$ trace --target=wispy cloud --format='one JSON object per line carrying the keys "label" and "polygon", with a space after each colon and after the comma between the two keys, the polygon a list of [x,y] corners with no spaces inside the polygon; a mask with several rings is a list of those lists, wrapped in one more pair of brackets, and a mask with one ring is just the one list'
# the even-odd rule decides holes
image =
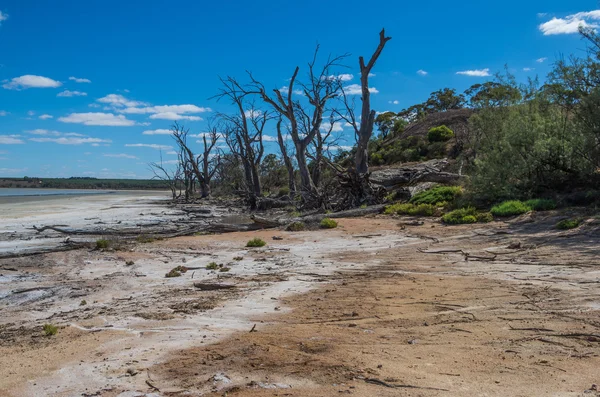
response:
{"label": "wispy cloud", "polygon": [[488,68],[484,68],[486,69],[482,69],[470,70],[460,71],[455,74],[459,75],[464,75],[474,77],[485,77],[490,76],[490,69]]}
{"label": "wispy cloud", "polygon": [[[362,94],[362,90],[360,85],[358,84],[352,84],[344,87],[344,92],[348,95],[360,95]],[[379,93],[379,91],[374,87],[369,87],[369,92],[375,94]]]}
{"label": "wispy cloud", "polygon": [[[279,89],[279,90],[282,94],[287,95],[289,92],[289,88],[288,86],[284,86]],[[301,96],[303,96],[305,95],[303,91],[301,90],[295,89],[297,90],[293,90],[293,94]]]}
{"label": "wispy cloud", "polygon": [[0,144],[8,144],[6,145],[13,144],[24,144],[25,142],[24,140],[20,139],[20,135],[0,135]]}
{"label": "wispy cloud", "polygon": [[52,138],[47,137],[39,138],[29,138],[30,141],[41,143],[55,143],[63,145],[72,145],[91,144],[110,143],[113,141],[105,139],[88,137],[74,137],[62,136],[64,137]]}
{"label": "wispy cloud", "polygon": [[57,97],[66,97],[83,96],[87,96],[87,93],[78,91],[74,91],[66,90],[62,92],[57,94]]}
{"label": "wispy cloud", "polygon": [[0,117],[5,116],[7,116],[9,113],[3,110],[0,110]]}
{"label": "wispy cloud", "polygon": [[102,155],[105,157],[116,158],[137,159],[139,158],[133,155],[122,153],[118,153],[120,154],[106,154]]}
{"label": "wispy cloud", "polygon": [[[3,22],[4,21],[8,19],[9,15],[0,11],[0,22]],[[1,26],[1,23],[0,24]]]}
{"label": "wispy cloud", "polygon": [[535,68],[534,68],[527,67],[523,68],[523,71],[527,72],[535,70]]}
{"label": "wispy cloud", "polygon": [[132,107],[143,106],[147,105],[146,103],[137,101],[130,100],[119,94],[110,94],[98,99],[98,102],[112,105],[116,107]]}
{"label": "wispy cloud", "polygon": [[551,35],[570,34],[578,33],[580,27],[587,28],[596,28],[600,26],[597,23],[591,22],[600,20],[600,9],[587,12],[581,12],[567,16],[563,18],[557,18],[555,17],[548,21],[539,25],[539,29],[543,34],[547,36]]}
{"label": "wispy cloud", "polygon": [[182,120],[197,121],[202,120],[202,118],[198,116],[189,116],[180,114],[173,112],[162,112],[160,113],[153,114],[148,118],[153,119],[171,120],[175,121],[178,120]]}
{"label": "wispy cloud", "polygon": [[127,119],[124,115],[115,115],[111,113],[89,112],[87,113],[72,113],[65,117],[60,117],[58,121],[66,123],[75,123],[93,126],[132,126],[136,124],[135,121]]}
{"label": "wispy cloud", "polygon": [[146,130],[141,133],[144,135],[171,135],[172,133],[172,131],[168,129],[158,129],[154,130]]}
{"label": "wispy cloud", "polygon": [[535,61],[538,63],[543,63],[548,59],[547,57],[543,57],[538,59]]}
{"label": "wispy cloud", "polygon": [[150,104],[143,102],[131,100],[119,94],[111,94],[97,100],[99,102],[111,105],[113,110],[119,113],[130,114],[150,114],[149,119],[176,120],[185,120],[194,121],[203,120],[198,116],[193,116],[189,114],[203,113],[212,111],[212,109],[205,107],[201,107],[191,104],[150,106]]}
{"label": "wispy cloud", "polygon": [[323,122],[320,129],[324,131],[329,131],[330,127],[332,130],[332,132],[343,132],[343,127],[342,123],[338,122],[334,122],[333,125],[328,121],[324,121],[326,122]]}
{"label": "wispy cloud", "polygon": [[25,173],[28,169],[29,168],[22,168],[18,169],[14,168],[0,168],[0,175],[17,175]]}
{"label": "wispy cloud", "polygon": [[55,88],[60,87],[62,83],[47,77],[34,75],[23,75],[4,82],[2,87],[6,89],[17,90],[21,90],[31,88]]}
{"label": "wispy cloud", "polygon": [[139,143],[135,144],[125,144],[126,147],[137,147],[150,148],[158,150],[171,150],[174,148],[171,146],[166,145],[150,144],[144,144]]}
{"label": "wispy cloud", "polygon": [[398,100],[394,100],[392,101],[388,101],[389,105],[390,104],[398,105],[399,103],[399,101]]}
{"label": "wispy cloud", "polygon": [[43,114],[39,116],[39,120],[40,119],[44,120],[51,119],[54,117],[51,115],[47,114]]}
{"label": "wispy cloud", "polygon": [[91,80],[84,78],[79,78],[71,76],[70,78],[69,76],[69,80],[73,81],[77,83],[91,83]]}
{"label": "wispy cloud", "polygon": [[417,75],[418,74],[422,76],[427,76],[428,74],[428,72],[424,70],[421,69],[417,71]]}

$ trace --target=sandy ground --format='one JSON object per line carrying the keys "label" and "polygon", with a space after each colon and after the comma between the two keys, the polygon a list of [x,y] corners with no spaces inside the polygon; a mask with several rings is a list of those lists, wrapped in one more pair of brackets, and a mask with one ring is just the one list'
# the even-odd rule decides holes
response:
{"label": "sandy ground", "polygon": [[[291,233],[278,230],[180,238],[128,246],[119,251],[80,250],[29,257],[0,260],[0,272],[7,287],[0,297],[0,395],[5,396],[270,396],[327,396],[345,394],[364,396],[594,396],[593,383],[600,383],[600,226],[594,218],[577,230],[561,232],[551,228],[563,213],[530,214],[516,220],[473,226],[445,227],[431,220],[417,226],[407,220],[384,217],[341,220],[339,229]],[[244,243],[257,235],[269,243],[262,249],[246,249]],[[190,269],[179,278],[165,278],[165,273],[179,264]],[[47,322],[60,327],[56,336],[45,337],[40,327]],[[193,285],[197,283],[232,286],[228,289],[207,291]],[[204,269],[211,261],[231,269],[226,272]]]}

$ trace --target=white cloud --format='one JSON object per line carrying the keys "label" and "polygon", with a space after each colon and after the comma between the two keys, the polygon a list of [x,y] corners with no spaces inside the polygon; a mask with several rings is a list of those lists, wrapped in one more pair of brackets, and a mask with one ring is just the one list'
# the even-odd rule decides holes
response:
{"label": "white cloud", "polygon": [[119,153],[121,154],[106,154],[102,155],[105,157],[118,158],[135,159],[138,159],[138,157],[131,155],[123,153]]}
{"label": "white cloud", "polygon": [[535,61],[538,63],[543,63],[548,59],[547,57],[543,57],[538,59]]}
{"label": "white cloud", "polygon": [[132,106],[118,111],[127,114],[141,114],[162,113],[166,113],[170,112],[180,114],[186,114],[191,113],[191,114],[208,112],[212,111],[212,109],[189,104],[182,105],[163,105],[159,106],[139,107]]}
{"label": "white cloud", "polygon": [[0,110],[0,117],[5,116],[7,116],[9,113],[3,110]]}
{"label": "white cloud", "polygon": [[84,78],[79,78],[71,76],[70,78],[69,76],[69,80],[74,81],[77,83],[91,83],[91,80]]}
{"label": "white cloud", "polygon": [[0,22],[4,21],[8,19],[9,15],[0,11]]}
{"label": "white cloud", "polygon": [[171,135],[172,133],[172,131],[168,129],[158,129],[154,130],[146,130],[141,133],[144,135]]}
{"label": "white cloud", "polygon": [[[279,89],[279,90],[281,93],[285,95],[289,93],[289,88],[288,86],[284,86]],[[305,95],[303,91],[301,90],[296,90],[293,90],[293,94],[303,96]]]}
{"label": "white cloud", "polygon": [[125,144],[126,147],[139,147],[150,148],[160,150],[171,150],[174,148],[171,146],[166,145],[150,144],[143,144],[140,143],[136,144]]}
{"label": "white cloud", "polygon": [[13,78],[9,81],[5,81],[2,88],[8,89],[21,90],[31,88],[55,88],[60,87],[62,83],[46,77],[34,75],[24,75],[22,76]]}
{"label": "white cloud", "polygon": [[369,72],[368,77],[376,77],[376,74],[374,73],[370,73]]}
{"label": "white cloud", "polygon": [[[334,122],[332,132],[341,132],[343,131],[343,127],[342,123],[338,122]],[[323,131],[329,131],[329,130],[332,126],[330,122],[328,121],[324,121],[326,122],[323,122],[320,129]]]}
{"label": "white cloud", "polygon": [[390,104],[398,105],[399,103],[399,101],[398,100],[394,100],[392,101],[388,101],[389,105]]}
{"label": "white cloud", "polygon": [[539,25],[539,30],[545,35],[573,34],[578,33],[580,27],[587,28],[597,28],[599,25],[590,21],[595,21],[600,20],[600,9],[587,12],[582,12],[570,15],[563,18],[557,18],[555,17],[548,21]]}
{"label": "white cloud", "polygon": [[245,117],[248,118],[256,118],[261,116],[262,115],[262,111],[249,109],[244,112]]}
{"label": "white cloud", "polygon": [[[345,86],[344,89],[346,95],[362,95],[362,90],[360,85],[358,84],[350,84],[352,85]],[[379,91],[374,87],[369,87],[369,92],[375,94],[379,93]]]}
{"label": "white cloud", "polygon": [[63,134],[57,131],[52,131],[44,129],[37,129],[33,130],[30,130],[24,131],[30,134],[37,135],[46,135],[59,136]]}
{"label": "white cloud", "polygon": [[57,94],[57,97],[66,97],[83,96],[87,96],[87,93],[78,91],[74,91],[66,90],[62,92]]}
{"label": "white cloud", "polygon": [[162,112],[160,113],[153,114],[148,118],[152,119],[173,120],[182,120],[197,121],[202,120],[202,118],[197,116],[188,116],[180,114],[173,112]]}
{"label": "white cloud", "polygon": [[176,155],[179,154],[175,151],[169,151],[165,154],[170,155]]}
{"label": "white cloud", "polygon": [[64,145],[69,145],[92,144],[97,145],[101,143],[110,143],[113,141],[104,139],[87,137],[59,137],[57,138],[29,138],[30,142],[31,141],[42,143],[46,143],[50,142],[59,144]]}
{"label": "white cloud", "polygon": [[76,123],[93,126],[131,126],[136,125],[134,121],[128,119],[122,115],[115,115],[111,113],[99,113],[90,112],[86,113],[72,113],[65,117],[60,117],[58,121],[66,123]]}
{"label": "white cloud", "polygon": [[485,68],[485,69],[476,70],[472,70],[460,71],[455,74],[459,75],[463,75],[475,77],[485,77],[490,76],[490,72],[489,74],[490,69],[489,68]]}
{"label": "white cloud", "polygon": [[534,68],[527,67],[523,68],[523,71],[527,72],[535,70],[535,68]]}
{"label": "white cloud", "polygon": [[418,74],[422,76],[427,76],[428,74],[428,72],[424,70],[421,69],[417,71],[417,75]]}
{"label": "white cloud", "polygon": [[30,110],[30,111],[27,112],[27,115],[30,116],[30,117],[35,115],[35,112]]}
{"label": "white cloud", "polygon": [[21,140],[19,135],[0,135],[0,144],[23,144],[25,143],[22,139]]}
{"label": "white cloud", "polygon": [[115,107],[132,107],[143,106],[147,105],[146,103],[137,101],[130,100],[119,94],[110,94],[106,96],[98,99],[97,101],[102,103],[109,104]]}
{"label": "white cloud", "polygon": [[47,114],[43,114],[39,116],[39,120],[40,119],[44,120],[51,119],[54,117],[51,115]]}
{"label": "white cloud", "polygon": [[274,136],[267,135],[263,135],[262,138],[264,142],[278,142],[278,138]]}

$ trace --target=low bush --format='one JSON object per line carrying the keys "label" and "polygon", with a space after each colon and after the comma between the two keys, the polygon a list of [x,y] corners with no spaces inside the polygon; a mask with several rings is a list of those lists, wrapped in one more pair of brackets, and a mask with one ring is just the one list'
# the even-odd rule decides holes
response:
{"label": "low bush", "polygon": [[493,207],[490,212],[495,216],[502,217],[506,217],[524,214],[525,213],[531,211],[531,207],[524,203],[515,199],[510,201],[506,201]]}
{"label": "low bush", "polygon": [[338,224],[335,220],[328,218],[323,218],[320,223],[320,227],[324,229],[332,229],[337,227],[338,225]]}
{"label": "low bush", "polygon": [[567,230],[574,229],[580,226],[582,220],[578,219],[566,219],[561,221],[556,224],[556,228],[560,230]]}
{"label": "low bush", "polygon": [[279,187],[278,194],[276,194],[280,197],[287,196],[289,196],[290,192],[290,189],[287,187],[281,187],[280,189]]}
{"label": "low bush", "polygon": [[246,245],[246,247],[251,247],[249,248],[258,247],[262,247],[266,245],[266,242],[263,240],[259,238],[255,238],[253,239],[248,241]]}
{"label": "low bush", "polygon": [[304,222],[297,221],[289,224],[286,228],[287,231],[296,232],[300,231],[304,231],[306,228],[306,226]]}
{"label": "low bush", "polygon": [[228,267],[222,267],[218,270],[221,272],[229,272],[231,269]]}
{"label": "low bush", "polygon": [[100,239],[96,241],[96,248],[99,249],[105,249],[109,248],[110,242],[109,240],[105,239]]}
{"label": "low bush", "polygon": [[488,223],[493,221],[494,220],[493,215],[489,212],[485,212],[483,213],[479,213],[476,215],[477,221],[477,222],[484,223]]}
{"label": "low bush", "polygon": [[451,186],[439,186],[424,191],[419,193],[415,195],[410,199],[410,203],[415,204],[427,204],[441,206],[454,201],[458,197],[462,195],[463,191],[461,187]]}
{"label": "low bush", "polygon": [[56,335],[58,331],[58,327],[51,324],[45,324],[43,327],[43,331],[46,337],[47,336],[51,336]]}
{"label": "low bush", "polygon": [[525,204],[533,210],[538,211],[547,211],[555,209],[557,206],[555,201],[554,200],[546,199],[532,199],[525,202]]}
{"label": "low bush", "polygon": [[409,203],[398,203],[389,206],[385,209],[384,213],[389,215],[392,214],[404,215],[423,216],[432,216],[435,214],[436,210],[435,206],[428,204],[421,204],[417,205]]}
{"label": "low bush", "polygon": [[477,210],[473,207],[464,208],[455,210],[445,214],[442,218],[443,223],[448,224],[456,225],[457,224],[462,224],[477,223]]}
{"label": "low bush", "polygon": [[444,142],[454,137],[454,133],[451,129],[444,125],[440,126],[434,127],[429,130],[427,135],[427,139],[431,142]]}
{"label": "low bush", "polygon": [[206,269],[209,270],[214,270],[218,269],[219,266],[218,265],[216,262],[212,262],[207,265],[206,264]]}

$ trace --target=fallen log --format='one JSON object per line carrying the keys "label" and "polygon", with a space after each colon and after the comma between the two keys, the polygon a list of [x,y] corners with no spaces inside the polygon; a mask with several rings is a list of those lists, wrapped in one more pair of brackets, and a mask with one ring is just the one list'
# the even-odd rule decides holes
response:
{"label": "fallen log", "polygon": [[388,190],[392,190],[424,182],[429,182],[447,184],[456,184],[465,177],[458,174],[456,174],[443,171],[448,165],[447,159],[436,159],[425,162],[397,167],[391,167],[373,171],[370,177],[370,181],[374,184],[382,186]]}

